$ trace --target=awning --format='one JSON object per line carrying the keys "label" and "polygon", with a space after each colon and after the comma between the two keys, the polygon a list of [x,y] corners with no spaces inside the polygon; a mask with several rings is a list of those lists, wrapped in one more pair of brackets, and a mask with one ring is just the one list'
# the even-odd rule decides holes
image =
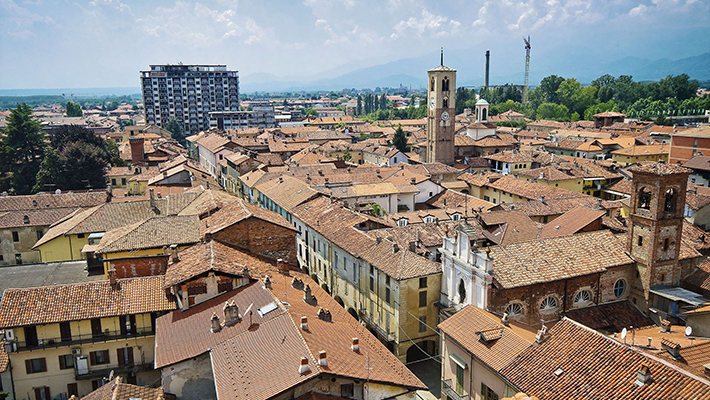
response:
{"label": "awning", "polygon": [[672,286],[657,286],[651,288],[649,292],[676,302],[683,302],[697,307],[710,301],[701,295],[683,288]]}
{"label": "awning", "polygon": [[459,366],[464,369],[466,369],[468,368],[466,363],[460,358],[455,354],[454,355],[453,353],[449,355],[449,358],[453,361]]}

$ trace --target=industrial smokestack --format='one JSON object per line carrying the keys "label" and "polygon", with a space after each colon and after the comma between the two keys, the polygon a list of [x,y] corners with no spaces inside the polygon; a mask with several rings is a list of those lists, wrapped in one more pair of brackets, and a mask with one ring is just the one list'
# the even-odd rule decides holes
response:
{"label": "industrial smokestack", "polygon": [[485,75],[485,88],[488,89],[489,85],[489,78],[490,58],[490,50],[486,50],[486,56]]}

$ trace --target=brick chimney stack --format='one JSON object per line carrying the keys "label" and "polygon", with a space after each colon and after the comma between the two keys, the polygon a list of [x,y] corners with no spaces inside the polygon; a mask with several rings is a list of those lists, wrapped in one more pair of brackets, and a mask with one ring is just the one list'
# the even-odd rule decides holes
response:
{"label": "brick chimney stack", "polygon": [[129,139],[131,150],[131,161],[132,165],[140,164],[144,161],[145,157],[144,152],[144,138],[134,137],[136,136],[131,136]]}

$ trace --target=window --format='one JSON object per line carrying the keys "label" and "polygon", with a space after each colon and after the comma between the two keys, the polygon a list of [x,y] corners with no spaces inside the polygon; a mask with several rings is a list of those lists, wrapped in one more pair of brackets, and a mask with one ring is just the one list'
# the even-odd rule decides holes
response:
{"label": "window", "polygon": [[458,289],[459,299],[459,303],[465,303],[466,299],[466,288],[463,279],[461,279],[459,283]]}
{"label": "window", "polygon": [[51,400],[51,396],[49,387],[45,386],[41,387],[38,387],[34,388],[35,394],[35,400]]}
{"label": "window", "polygon": [[60,370],[69,369],[73,369],[74,367],[74,357],[70,354],[66,354],[68,355],[62,355],[58,356],[59,362]]}
{"label": "window", "polygon": [[371,275],[370,278],[370,290],[374,292],[374,276]]}
{"label": "window", "polygon": [[620,298],[625,294],[626,288],[626,282],[624,279],[620,279],[615,282],[614,287],[614,294],[616,298]]}
{"label": "window", "polygon": [[79,233],[81,234],[77,234],[77,238],[84,238],[85,236],[85,234],[83,233]]}
{"label": "window", "polygon": [[574,300],[574,304],[584,304],[590,302],[591,302],[591,298],[592,296],[590,291],[586,290],[583,290],[578,292],[575,296]]}
{"label": "window", "polygon": [[427,277],[421,277],[423,278],[419,278],[419,288],[427,288]]}
{"label": "window", "polygon": [[340,386],[341,390],[341,397],[352,398],[354,397],[354,385],[355,384],[352,383],[348,384],[344,384]]}
{"label": "window", "polygon": [[420,316],[419,319],[419,332],[426,332],[427,328],[426,321],[426,316]]}
{"label": "window", "polygon": [[556,309],[558,306],[558,302],[556,298],[550,296],[550,297],[545,298],[541,303],[540,308],[541,311],[550,310]]}
{"label": "window", "polygon": [[104,350],[102,351],[98,351],[90,352],[90,361],[92,366],[95,365],[108,364],[110,363],[109,352],[108,350]]}
{"label": "window", "polygon": [[668,251],[669,247],[669,239],[667,238],[665,238],[663,244],[663,251]]}
{"label": "window", "polygon": [[650,210],[651,192],[650,190],[646,188],[642,188],[639,193],[638,207],[643,209]]}
{"label": "window", "polygon": [[643,244],[643,237],[640,235],[639,234],[637,241],[638,246],[642,246]]}
{"label": "window", "polygon": [[390,288],[388,287],[386,287],[385,290],[385,302],[388,304],[392,303],[391,302],[390,296],[391,296],[390,292]]}
{"label": "window", "polygon": [[43,372],[47,372],[46,359],[44,358],[37,358],[33,359],[29,359],[25,360],[26,368],[26,373],[29,374]]}
{"label": "window", "polygon": [[28,223],[29,225],[30,221],[29,216],[25,215],[23,218],[23,224],[27,225]]}
{"label": "window", "polygon": [[666,191],[665,196],[665,201],[664,210],[667,212],[671,212],[675,210],[676,206],[676,198],[674,189],[671,188]]}
{"label": "window", "polygon": [[71,397],[73,395],[78,397],[78,385],[75,381],[75,383],[71,383],[67,384],[67,396]]}
{"label": "window", "polygon": [[464,374],[464,370],[460,365],[456,364],[456,385],[455,389],[457,394],[461,396],[463,396]]}
{"label": "window", "polygon": [[505,309],[505,313],[510,317],[514,317],[519,316],[524,314],[523,309],[523,308],[520,303],[512,303]]}
{"label": "window", "polygon": [[499,398],[497,394],[492,390],[482,383],[481,386],[481,396],[483,400],[498,400]]}
{"label": "window", "polygon": [[419,294],[419,307],[425,307],[428,305],[427,302],[427,291],[420,291]]}
{"label": "window", "polygon": [[133,347],[125,347],[123,348],[118,348],[117,351],[118,363],[119,367],[128,366],[134,366],[134,362]]}
{"label": "window", "polygon": [[44,233],[42,229],[38,229],[36,232],[37,238],[37,240],[40,240],[42,237]]}
{"label": "window", "polygon": [[61,341],[63,342],[67,342],[72,340],[71,326],[69,322],[60,322],[60,331]]}
{"label": "window", "polygon": [[125,186],[127,182],[126,179],[127,178],[122,178],[121,180],[121,184]]}
{"label": "window", "polygon": [[12,231],[12,238],[13,242],[19,242],[19,233],[16,231]]}
{"label": "window", "polygon": [[116,186],[117,184],[117,182],[115,178],[112,178],[111,180],[111,184],[112,186]]}

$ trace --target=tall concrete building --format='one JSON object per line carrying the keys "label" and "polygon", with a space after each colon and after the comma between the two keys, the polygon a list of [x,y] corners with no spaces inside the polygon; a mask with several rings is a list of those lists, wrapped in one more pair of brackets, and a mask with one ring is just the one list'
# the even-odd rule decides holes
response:
{"label": "tall concrete building", "polygon": [[448,165],[453,165],[455,152],[454,141],[455,98],[456,90],[456,70],[443,65],[443,51],[441,65],[428,71],[428,98],[429,108],[427,120],[427,136],[428,144],[426,152],[426,163],[439,162]]}
{"label": "tall concrete building", "polygon": [[196,133],[202,130],[209,129],[210,123],[209,112],[214,111],[239,111],[239,88],[238,71],[228,71],[226,65],[179,65],[151,65],[149,71],[141,71],[141,86],[145,110],[146,124],[155,124],[163,128],[170,118],[174,117],[183,124],[184,132]]}

